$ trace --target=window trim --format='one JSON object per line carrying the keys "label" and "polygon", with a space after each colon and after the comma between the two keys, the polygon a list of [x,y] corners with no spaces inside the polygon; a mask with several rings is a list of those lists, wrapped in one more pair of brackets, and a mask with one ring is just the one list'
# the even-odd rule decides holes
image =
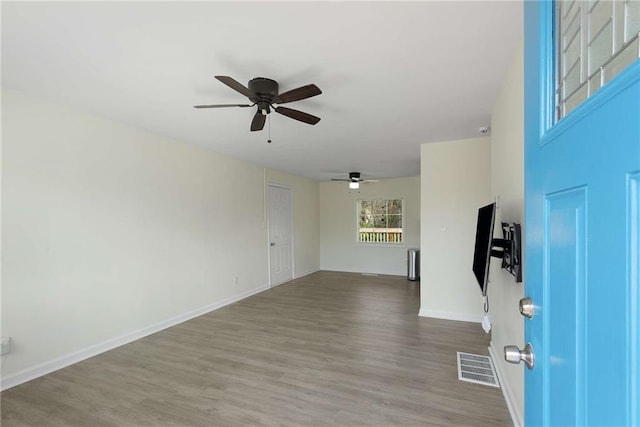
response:
{"label": "window trim", "polygon": [[[406,241],[407,232],[406,221],[406,197],[402,196],[392,196],[388,197],[384,196],[380,196],[376,197],[361,197],[356,199],[355,208],[355,228],[354,237],[356,246],[391,247],[406,247]],[[401,200],[402,205],[401,219],[402,217],[402,242],[361,242],[359,236],[360,232],[359,220],[360,216],[360,207],[362,201],[373,201],[376,200]]]}

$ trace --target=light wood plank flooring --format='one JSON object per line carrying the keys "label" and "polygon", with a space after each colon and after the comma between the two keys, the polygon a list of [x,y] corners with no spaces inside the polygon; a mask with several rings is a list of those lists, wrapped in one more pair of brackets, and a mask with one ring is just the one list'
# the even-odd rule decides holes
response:
{"label": "light wood plank flooring", "polygon": [[501,392],[496,388],[457,381],[456,351],[487,354],[488,338],[477,324],[419,318],[419,284],[394,276],[376,277],[334,272],[317,272],[119,348],[11,389],[1,394],[2,426],[220,426],[247,425],[288,426],[323,425],[360,426],[424,425],[429,426],[503,426],[512,424]]}

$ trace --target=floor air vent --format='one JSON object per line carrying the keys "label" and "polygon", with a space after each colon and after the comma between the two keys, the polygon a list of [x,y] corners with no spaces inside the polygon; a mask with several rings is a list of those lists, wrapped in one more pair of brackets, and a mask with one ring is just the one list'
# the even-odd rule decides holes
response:
{"label": "floor air vent", "polygon": [[459,380],[464,381],[492,386],[495,387],[499,387],[494,367],[491,358],[487,356],[465,353],[461,352],[457,352],[458,370],[458,374]]}

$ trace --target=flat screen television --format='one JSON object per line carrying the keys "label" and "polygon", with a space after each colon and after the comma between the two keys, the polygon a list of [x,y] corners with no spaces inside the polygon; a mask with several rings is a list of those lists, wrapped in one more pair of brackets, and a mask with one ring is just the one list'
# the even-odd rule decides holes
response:
{"label": "flat screen television", "polygon": [[491,254],[496,208],[495,202],[481,208],[478,211],[474,256],[473,261],[473,271],[481,290],[483,296],[486,296],[487,292],[489,269]]}

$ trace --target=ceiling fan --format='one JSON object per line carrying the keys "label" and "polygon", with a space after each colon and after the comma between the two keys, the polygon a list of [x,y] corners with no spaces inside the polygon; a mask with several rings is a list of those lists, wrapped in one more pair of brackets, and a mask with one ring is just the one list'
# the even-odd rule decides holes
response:
{"label": "ceiling fan", "polygon": [[360,183],[377,182],[379,180],[371,179],[361,179],[361,172],[348,172],[349,179],[343,179],[333,178],[332,181],[338,181],[349,182],[349,188],[354,189],[358,189]]}
{"label": "ceiling fan", "polygon": [[229,76],[215,76],[216,79],[233,89],[247,97],[253,104],[231,104],[197,105],[193,107],[198,109],[213,108],[238,107],[248,107],[257,106],[257,110],[251,123],[250,131],[258,131],[264,128],[267,115],[273,110],[278,113],[302,122],[314,125],[320,121],[320,118],[304,112],[286,107],[274,106],[274,104],[284,104],[309,98],[323,93],[315,84],[311,84],[304,86],[279,94],[279,84],[274,80],[262,77],[258,77],[254,78],[248,82],[248,88]]}

